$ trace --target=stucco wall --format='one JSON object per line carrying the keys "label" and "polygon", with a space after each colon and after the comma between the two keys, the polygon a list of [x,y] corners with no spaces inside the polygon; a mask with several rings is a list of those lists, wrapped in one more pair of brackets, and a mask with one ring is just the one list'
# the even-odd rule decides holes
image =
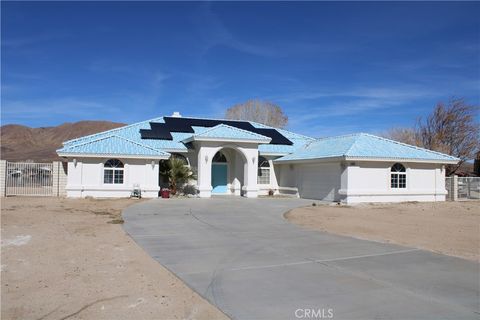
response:
{"label": "stucco wall", "polygon": [[[132,159],[120,159],[124,164],[124,184],[104,184],[104,174],[103,165],[107,158],[76,158],[76,165],[72,159],[69,159],[68,166],[68,176],[66,190],[68,197],[85,197],[89,196],[96,197],[128,197],[130,196],[135,184],[139,184],[143,197],[157,197],[159,189],[158,182],[159,167],[158,160]],[[152,167],[152,160],[154,164]]]}
{"label": "stucco wall", "polygon": [[346,197],[345,201],[348,203],[369,202],[392,202],[415,201],[445,201],[446,190],[445,189],[445,169],[440,164],[412,163],[401,163],[406,167],[407,181],[407,187],[403,189],[390,187],[391,166],[395,163],[392,162],[357,162],[346,164],[346,185],[341,188],[340,193]]}
{"label": "stucco wall", "polygon": [[406,167],[407,185],[405,189],[390,188],[391,167],[395,162],[377,162],[371,161],[355,162],[349,161],[345,162],[335,161],[337,162],[280,164],[275,164],[275,173],[280,187],[297,187],[300,197],[304,198],[331,201],[340,201],[348,203],[375,202],[433,201],[445,201],[446,192],[445,187],[445,168],[439,164],[415,163],[401,163]]}
{"label": "stucco wall", "polygon": [[297,187],[297,173],[296,169],[298,168],[298,165],[288,164],[275,164],[274,166],[274,170],[276,177],[277,182],[280,187]]}
{"label": "stucco wall", "polygon": [[338,192],[341,187],[341,174],[342,169],[339,162],[330,162],[326,163],[319,163],[299,164],[294,166],[294,170],[287,170],[290,174],[287,175],[288,179],[293,180],[292,173],[295,177],[298,191],[300,197],[308,199],[315,199],[329,201],[339,201],[341,197]]}
{"label": "stucco wall", "polygon": [[314,197],[329,201],[339,201],[340,199],[339,191],[341,187],[341,178],[342,168],[338,162],[332,163],[322,163],[302,166],[299,172],[299,179],[303,182],[299,186],[299,193],[300,197],[309,198]]}

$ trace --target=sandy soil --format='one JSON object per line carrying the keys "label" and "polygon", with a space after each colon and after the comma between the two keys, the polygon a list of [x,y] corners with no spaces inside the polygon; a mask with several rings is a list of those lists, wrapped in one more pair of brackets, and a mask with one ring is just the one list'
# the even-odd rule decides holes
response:
{"label": "sandy soil", "polygon": [[370,204],[354,206],[343,206],[321,205],[295,209],[285,215],[288,220],[305,227],[337,234],[383,242],[389,242],[423,249],[473,260],[480,261],[480,202],[448,202],[426,203],[378,204]]}
{"label": "sandy soil", "polygon": [[81,200],[50,198],[18,198],[2,198],[1,225],[1,276],[1,319],[8,319],[226,319],[227,317],[195,293],[176,277],[151,258],[126,235],[119,223],[121,210],[137,200],[101,200],[85,199]]}

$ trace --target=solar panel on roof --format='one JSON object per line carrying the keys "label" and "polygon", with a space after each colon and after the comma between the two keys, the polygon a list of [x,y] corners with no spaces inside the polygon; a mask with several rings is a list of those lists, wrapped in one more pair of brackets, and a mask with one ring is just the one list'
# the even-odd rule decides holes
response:
{"label": "solar panel on roof", "polygon": [[151,129],[140,129],[141,138],[144,139],[152,139],[169,140],[173,140],[173,138],[170,133],[170,131],[168,127],[161,123],[150,122],[150,125]]}
{"label": "solar panel on roof", "polygon": [[192,126],[203,127],[213,127],[220,124],[223,124],[269,137],[271,140],[270,144],[293,145],[293,143],[274,128],[256,128],[250,123],[245,121],[225,120],[196,119],[192,118],[164,117],[164,123],[151,122],[150,125],[151,129],[140,129],[141,139],[149,139],[174,140],[170,132],[175,132],[194,133]]}

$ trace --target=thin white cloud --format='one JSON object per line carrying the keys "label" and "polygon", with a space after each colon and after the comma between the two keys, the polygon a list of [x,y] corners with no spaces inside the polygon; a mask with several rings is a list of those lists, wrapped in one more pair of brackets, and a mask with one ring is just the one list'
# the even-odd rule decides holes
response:
{"label": "thin white cloud", "polygon": [[40,99],[25,101],[2,101],[2,118],[13,119],[30,119],[43,118],[53,116],[69,116],[84,117],[97,116],[100,114],[115,112],[119,112],[119,109],[99,102],[73,98],[63,98],[59,99]]}
{"label": "thin white cloud", "polygon": [[[48,122],[48,119],[57,117],[70,120],[79,119],[109,119],[127,122],[137,117],[142,118],[145,114],[154,113],[160,98],[164,93],[165,85],[170,78],[171,74],[161,71],[153,71],[142,68],[136,69],[132,67],[126,68],[118,68],[113,64],[95,64],[96,68],[90,69],[92,71],[111,74],[113,69],[117,73],[123,73],[127,79],[138,79],[138,83],[142,84],[140,88],[122,89],[117,92],[112,91],[94,95],[84,96],[77,95],[64,97],[27,99],[13,94],[20,92],[28,92],[31,88],[27,85],[20,86],[2,83],[2,120],[10,122],[22,122],[28,120],[34,120],[38,122]],[[128,113],[121,110],[136,110],[136,113]],[[118,74],[114,74],[116,81],[120,80]]]}
{"label": "thin white cloud", "polygon": [[217,15],[212,11],[209,3],[206,3],[201,9],[197,17],[198,21],[195,21],[202,26],[198,30],[204,43],[204,47],[201,53],[205,54],[214,47],[222,45],[233,48],[242,52],[268,57],[276,55],[276,52],[265,46],[246,42],[234,37],[232,33],[228,30]]}
{"label": "thin white cloud", "polygon": [[42,75],[33,73],[25,73],[9,72],[7,75],[12,78],[22,80],[39,80],[44,78]]}
{"label": "thin white cloud", "polygon": [[18,92],[20,91],[20,88],[18,86],[5,84],[6,83],[2,83],[1,86],[1,95],[4,96],[7,94]]}
{"label": "thin white cloud", "polygon": [[7,48],[13,48],[11,49],[18,48],[33,45],[40,43],[56,40],[66,37],[68,35],[65,33],[42,33],[44,34],[31,35],[22,37],[10,38],[2,39],[1,46]]}
{"label": "thin white cloud", "polygon": [[216,77],[208,75],[203,75],[199,74],[195,75],[191,74],[189,77],[188,84],[185,89],[188,94],[198,95],[202,95],[207,93],[218,88],[223,85],[223,81],[220,80]]}
{"label": "thin white cloud", "polygon": [[162,72],[156,72],[153,74],[152,85],[154,87],[158,87],[162,85],[166,80],[170,78],[170,75],[166,73]]}
{"label": "thin white cloud", "polygon": [[364,87],[341,89],[334,89],[324,88],[326,89],[317,88],[310,90],[288,92],[290,93],[280,96],[271,98],[281,102],[300,102],[303,100],[316,100],[322,98],[333,98],[338,97],[372,99],[386,99],[405,100],[409,100],[421,97],[429,97],[433,96],[437,93],[430,89],[418,86],[404,87],[400,87],[396,86],[392,87],[384,87],[366,86]]}
{"label": "thin white cloud", "polygon": [[134,74],[139,72],[139,68],[134,68],[131,64],[123,63],[124,64],[118,63],[113,63],[107,60],[95,60],[85,67],[91,72],[106,73],[104,72],[113,73],[119,73]]}
{"label": "thin white cloud", "polygon": [[198,30],[203,42],[203,47],[201,51],[202,55],[206,54],[212,49],[218,46],[225,46],[239,51],[245,53],[268,58],[281,57],[287,57],[293,55],[332,53],[345,50],[352,47],[350,44],[336,44],[330,43],[327,45],[321,43],[309,42],[301,42],[289,41],[285,43],[272,43],[267,40],[263,43],[255,43],[241,39],[230,31],[216,14],[211,10],[211,5],[207,2],[202,8],[196,17],[196,21],[199,26]]}
{"label": "thin white cloud", "polygon": [[355,100],[344,102],[337,102],[326,105],[322,105],[318,107],[298,108],[296,113],[290,116],[290,123],[293,127],[310,123],[323,119],[337,117],[342,117],[355,115],[360,113],[371,112],[375,110],[392,108],[391,107],[399,104],[393,104],[390,102],[384,102],[377,100],[368,99],[366,100]]}
{"label": "thin white cloud", "polygon": [[[430,99],[438,97],[438,92],[425,88],[417,86],[401,87],[375,87],[362,87],[343,90],[325,90],[298,92],[286,95],[285,101],[290,105],[296,105],[294,114],[289,114],[290,118],[290,125],[293,127],[299,127],[303,126],[307,123],[315,126],[316,123],[322,123],[322,127],[329,126],[325,124],[325,119],[342,117],[344,121],[349,118],[370,113],[377,113],[384,111],[397,109],[403,105],[423,99]],[[308,107],[301,107],[307,103]],[[310,125],[308,130],[313,131]],[[276,101],[282,102],[282,98]]]}
{"label": "thin white cloud", "polygon": [[[143,110],[154,109],[160,99],[165,92],[165,88],[169,81],[174,76],[170,73],[162,70],[153,70],[144,66],[130,63],[115,63],[103,60],[96,60],[86,67],[91,72],[107,75],[114,75],[116,81],[130,81],[135,78],[136,83],[141,84],[140,88],[123,89],[118,92],[110,92],[104,98],[109,101],[116,101],[121,100],[122,105],[129,103],[131,108],[140,108]],[[119,86],[124,88],[129,86]]]}

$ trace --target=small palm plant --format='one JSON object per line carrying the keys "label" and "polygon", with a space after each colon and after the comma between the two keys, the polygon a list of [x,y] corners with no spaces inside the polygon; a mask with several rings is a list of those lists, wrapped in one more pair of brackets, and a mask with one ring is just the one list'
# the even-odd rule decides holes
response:
{"label": "small palm plant", "polygon": [[181,186],[191,180],[195,178],[195,174],[187,164],[185,160],[179,157],[173,156],[166,161],[161,162],[160,171],[161,175],[168,179],[170,187],[170,191],[172,194],[176,194],[179,186]]}

